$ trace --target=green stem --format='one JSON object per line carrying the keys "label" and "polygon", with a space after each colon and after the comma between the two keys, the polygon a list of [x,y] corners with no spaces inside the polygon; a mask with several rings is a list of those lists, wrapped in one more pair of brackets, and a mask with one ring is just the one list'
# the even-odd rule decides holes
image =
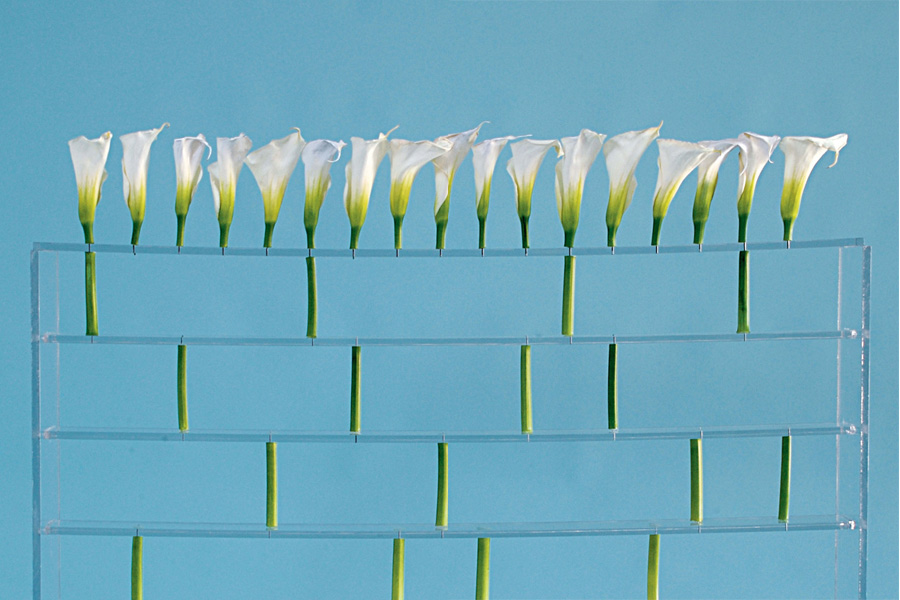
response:
{"label": "green stem", "polygon": [[617,390],[617,344],[609,344],[608,374],[608,429],[613,430],[618,429],[618,413]]}
{"label": "green stem", "polygon": [[438,443],[438,480],[437,497],[436,518],[435,525],[438,527],[447,527],[448,521],[448,507],[449,509],[448,496],[449,475],[448,466],[448,443]]}
{"label": "green stem", "polygon": [[653,217],[653,226],[651,244],[653,246],[658,246],[660,238],[661,230],[663,219],[662,217]]}
{"label": "green stem", "polygon": [[479,218],[479,249],[484,249],[486,246],[486,218]]}
{"label": "green stem", "polygon": [[403,216],[394,216],[393,220],[394,226],[394,248],[398,250],[402,248],[402,230]]}
{"label": "green stem", "polygon": [[739,251],[739,281],[738,310],[738,322],[737,333],[750,333],[749,316],[749,292],[750,288],[749,269],[749,251]]}
{"label": "green stem", "polygon": [[134,536],[132,540],[131,584],[131,600],[143,600],[142,575],[142,536]]}
{"label": "green stem", "polygon": [[743,215],[739,215],[739,222],[738,243],[745,243],[747,240],[747,234],[749,214]]}
{"label": "green stem", "polygon": [[436,222],[436,242],[435,249],[445,249],[445,238],[446,234],[447,222]]}
{"label": "green stem", "polygon": [[176,242],[176,246],[181,247],[183,246],[184,238],[184,234],[186,219],[186,215],[176,215],[177,223]]}
{"label": "green stem", "polygon": [[521,427],[523,435],[533,433],[532,410],[531,369],[531,345],[522,345],[520,352],[520,389],[521,411]]}
{"label": "green stem", "polygon": [[96,256],[94,252],[85,252],[85,288],[86,310],[86,335],[91,336],[98,336],[98,315],[97,302],[96,279]]}
{"label": "green stem", "polygon": [[266,526],[272,528],[277,528],[277,444],[273,442],[266,442],[267,476],[266,513]]}
{"label": "green stem", "polygon": [[392,577],[392,600],[404,600],[404,562],[405,540],[398,538],[393,540]]}
{"label": "green stem", "polygon": [[563,299],[562,310],[562,321],[561,332],[563,336],[572,336],[574,329],[574,299],[575,277],[575,256],[564,256],[564,263]]}
{"label": "green stem", "polygon": [[350,426],[350,432],[356,433],[360,433],[361,409],[361,348],[358,346],[352,346],[351,386]]}
{"label": "green stem", "polygon": [[568,248],[573,248],[575,239],[576,231],[578,230],[573,230],[569,231],[564,231],[564,246]]}
{"label": "green stem", "polygon": [[647,583],[647,596],[648,600],[658,600],[659,551],[660,547],[660,538],[659,534],[653,534],[649,536],[648,566]]}
{"label": "green stem", "polygon": [[138,222],[139,221],[133,221],[133,226],[131,240],[131,245],[138,245],[139,241],[140,233],[142,225],[142,221]]}
{"label": "green stem", "polygon": [[358,249],[358,244],[361,228],[362,227],[357,227],[351,226],[350,245],[350,249]]}
{"label": "green stem", "polygon": [[784,228],[784,232],[783,241],[792,241],[792,235],[795,218],[787,218],[783,220]]}
{"label": "green stem", "polygon": [[702,439],[690,439],[690,446],[691,484],[691,521],[699,523],[703,521],[703,484],[702,461]]}
{"label": "green stem", "polygon": [[307,275],[308,307],[307,330],[306,336],[310,338],[317,338],[317,282],[315,257],[306,257]]}
{"label": "green stem", "polygon": [[188,431],[187,378],[186,363],[186,346],[182,345],[178,345],[177,350],[177,404],[178,422],[179,430],[182,432]]}
{"label": "green stem", "polygon": [[312,249],[315,248],[315,227],[305,227],[306,232],[307,244],[308,249]]}
{"label": "green stem", "polygon": [[272,248],[272,240],[275,224],[275,222],[270,223],[266,221],[265,225],[264,242],[264,248]]}
{"label": "green stem", "polygon": [[693,244],[703,244],[706,221],[694,221],[694,233]]}
{"label": "green stem", "polygon": [[478,538],[477,551],[476,591],[476,600],[489,600],[490,574],[490,538]]}
{"label": "green stem", "polygon": [[219,244],[220,248],[225,248],[228,244],[229,231],[230,227],[230,223],[226,224],[220,224],[220,231]]}
{"label": "green stem", "polygon": [[616,243],[616,236],[618,225],[608,226],[607,245],[609,247],[615,247]]}
{"label": "green stem", "polygon": [[82,223],[83,230],[84,234],[85,244],[94,244],[93,231],[93,223]]}
{"label": "green stem", "polygon": [[791,472],[791,436],[785,436],[782,438],[781,465],[778,520],[784,522],[788,521],[789,509],[790,482]]}
{"label": "green stem", "polygon": [[529,216],[520,216],[521,231],[522,241],[522,247],[526,249],[530,247],[529,244],[529,239],[528,226]]}

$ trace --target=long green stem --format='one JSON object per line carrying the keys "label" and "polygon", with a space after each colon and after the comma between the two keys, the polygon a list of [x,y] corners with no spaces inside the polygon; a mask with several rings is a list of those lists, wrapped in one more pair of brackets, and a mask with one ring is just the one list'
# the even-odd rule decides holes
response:
{"label": "long green stem", "polygon": [[436,242],[435,249],[445,249],[445,240],[446,234],[447,222],[436,222]]}
{"label": "long green stem", "polygon": [[143,600],[142,572],[142,536],[134,536],[132,540],[131,584],[131,600]]}
{"label": "long green stem", "polygon": [[307,275],[308,309],[307,330],[306,336],[310,338],[317,338],[317,281],[315,257],[306,257]]}
{"label": "long green stem", "polygon": [[484,218],[479,218],[479,249],[484,249],[486,246],[486,217]]}
{"label": "long green stem", "polygon": [[267,476],[266,513],[266,527],[277,528],[277,444],[273,442],[266,442]]}
{"label": "long green stem", "polygon": [[649,536],[648,566],[647,583],[647,596],[648,600],[659,600],[658,588],[659,562],[660,538],[659,534],[653,534]]}
{"label": "long green stem", "polygon": [[698,439],[690,439],[690,446],[691,484],[691,521],[699,523],[703,521],[703,493],[702,440]]}
{"label": "long green stem", "polygon": [[181,247],[183,246],[184,238],[184,234],[186,219],[186,215],[176,215],[177,223],[176,242],[176,246]]}
{"label": "long green stem", "polygon": [[790,481],[791,473],[791,436],[785,436],[782,438],[781,465],[778,520],[784,522],[788,521],[789,509]]}
{"label": "long green stem", "polygon": [[391,600],[404,600],[404,562],[405,540],[401,538],[395,538],[393,542],[392,573],[392,591]]}
{"label": "long green stem", "polygon": [[572,336],[574,331],[574,299],[575,277],[575,256],[564,256],[564,263],[563,299],[562,312],[562,320],[561,333],[565,336]]}
{"label": "long green stem", "polygon": [[131,239],[131,244],[136,246],[139,242],[140,233],[142,226],[142,221],[133,221],[133,227]]}
{"label": "long green stem", "polygon": [[187,386],[186,347],[183,345],[178,345],[177,350],[177,404],[178,422],[179,430],[182,432],[188,431],[188,409]]}
{"label": "long green stem", "polygon": [[272,248],[272,240],[275,224],[275,222],[270,223],[266,221],[265,225],[264,242],[264,248]]}
{"label": "long green stem", "polygon": [[98,336],[98,315],[97,302],[96,279],[96,256],[94,252],[85,252],[85,288],[86,310],[86,335],[91,336]]}
{"label": "long green stem", "polygon": [[448,466],[448,443],[438,443],[438,482],[437,495],[436,518],[435,525],[438,527],[447,527],[448,521],[448,507],[449,509],[448,496],[449,475]]}
{"label": "long green stem", "polygon": [[404,217],[402,216],[393,216],[394,230],[394,248],[398,250],[402,248],[402,225]]}
{"label": "long green stem", "polygon": [[520,216],[521,231],[522,241],[522,247],[526,249],[530,247],[529,242],[529,234],[528,230],[529,216]]}
{"label": "long green stem", "polygon": [[661,230],[663,219],[660,217],[653,217],[653,226],[651,242],[651,246],[658,246],[660,238]]}
{"label": "long green stem", "polygon": [[608,429],[613,430],[618,429],[618,410],[617,379],[617,344],[609,344],[607,401],[608,407]]}
{"label": "long green stem", "polygon": [[478,538],[477,551],[476,591],[476,600],[489,600],[490,574],[490,538]]}
{"label": "long green stem", "polygon": [[358,346],[352,346],[351,386],[350,428],[351,433],[360,433],[361,385],[361,348]]}
{"label": "long green stem", "polygon": [[520,352],[520,390],[521,412],[521,427],[523,435],[533,433],[532,408],[531,371],[531,345],[522,345]]}
{"label": "long green stem", "polygon": [[750,333],[749,316],[749,293],[750,289],[749,268],[749,251],[739,251],[739,271],[738,318],[738,322],[737,333]]}

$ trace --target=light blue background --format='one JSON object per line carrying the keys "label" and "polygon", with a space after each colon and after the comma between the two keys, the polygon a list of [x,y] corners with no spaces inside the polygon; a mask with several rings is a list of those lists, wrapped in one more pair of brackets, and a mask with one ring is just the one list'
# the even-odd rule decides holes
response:
{"label": "light blue background", "polygon": [[[400,124],[397,137],[420,139],[467,129],[486,119],[481,138],[529,133],[540,139],[575,134],[584,126],[610,135],[665,122],[661,136],[690,140],[727,138],[744,131],[784,135],[850,135],[836,168],[816,167],[805,195],[794,239],[864,237],[874,248],[869,596],[897,597],[897,244],[898,12],[896,2],[774,3],[436,2],[235,6],[219,3],[2,3],[3,132],[2,343],[0,598],[30,596],[31,513],[28,254],[33,241],[81,241],[68,139],[115,133],[95,229],[97,242],[127,243],[131,224],[121,196],[121,134],[170,122],[152,150],[144,244],[169,244],[174,240],[172,138],[203,132],[210,139],[246,132],[258,147],[299,125],[306,139],[367,137]],[[449,261],[320,261],[320,335],[468,336],[556,334],[562,262],[550,259],[498,260],[486,265]],[[687,443],[452,446],[451,450],[451,522],[685,517]],[[632,347],[621,362],[623,427],[832,420],[834,346],[762,344],[745,347]],[[145,259],[98,257],[101,333],[302,335],[305,286],[301,262]],[[63,449],[63,513],[70,518],[244,521],[260,519],[263,449],[250,446],[73,443]],[[146,597],[384,597],[390,590],[389,541],[283,542],[146,539],[144,568]],[[190,351],[192,427],[344,429],[349,351],[203,349]],[[371,429],[516,429],[518,349],[388,350],[364,353],[364,427]],[[433,517],[434,450],[433,446],[288,446],[279,447],[282,522],[427,522]],[[724,255],[607,261],[579,259],[577,333],[732,332],[735,260]],[[832,594],[832,534],[761,535],[667,537],[663,540],[661,590],[668,597],[820,597]],[[567,598],[632,597],[644,594],[646,538],[636,537],[494,540],[491,589],[495,597]],[[174,349],[62,348],[63,424],[171,428],[174,417]],[[833,329],[834,254],[776,256],[753,256],[753,324],[759,331]],[[535,350],[535,419],[538,429],[603,427],[605,348]],[[706,444],[707,516],[769,514],[777,441],[739,440]],[[130,539],[64,538],[62,548],[63,596],[70,598],[126,597]],[[407,542],[407,597],[450,598],[474,594],[475,541]],[[832,512],[833,441],[809,439],[795,448],[794,514]],[[778,205],[784,159],[778,150],[760,180],[750,223],[751,241],[781,239]],[[656,151],[651,147],[638,169],[638,191],[618,233],[620,246],[648,243]],[[495,174],[487,243],[494,248],[519,244],[505,152]],[[474,247],[477,235],[469,160],[456,176],[447,242],[449,248]],[[563,239],[552,198],[552,157],[538,174],[532,220],[532,246],[558,246]],[[588,178],[577,245],[603,245],[607,180],[601,159]],[[263,235],[259,193],[247,169],[240,178],[231,245],[258,246]],[[316,241],[323,248],[345,247],[349,231],[341,200],[347,155],[335,166]],[[433,245],[431,168],[417,178],[404,230],[405,247]],[[708,243],[735,239],[736,158],[725,162],[707,233]],[[387,249],[391,242],[386,158],[379,173],[360,245]],[[62,257],[62,330],[78,334],[83,325],[79,256]],[[302,247],[302,174],[297,169],[275,233],[275,247]],[[213,245],[217,231],[206,174],[187,220],[187,245]],[[672,203],[662,243],[689,243],[693,175]]]}

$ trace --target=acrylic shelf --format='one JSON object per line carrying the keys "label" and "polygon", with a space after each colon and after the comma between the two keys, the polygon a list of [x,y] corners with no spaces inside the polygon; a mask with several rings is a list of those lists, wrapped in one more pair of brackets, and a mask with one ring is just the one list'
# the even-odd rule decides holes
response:
{"label": "acrylic shelf", "polygon": [[841,515],[825,515],[815,516],[800,515],[791,517],[790,522],[780,522],[772,517],[757,517],[707,518],[700,524],[686,520],[632,521],[600,521],[450,524],[446,527],[436,527],[432,524],[300,524],[284,523],[273,529],[260,524],[236,523],[169,523],[106,521],[50,521],[41,526],[41,534],[47,536],[85,535],[90,536],[139,536],[150,537],[312,539],[436,539],[495,537],[549,537],[684,534],[855,530],[858,524],[851,518]]}
{"label": "acrylic shelf", "polygon": [[422,443],[535,443],[558,442],[600,442],[689,439],[756,438],[763,437],[858,435],[858,428],[849,422],[839,424],[804,424],[770,426],[673,428],[576,431],[538,431],[528,434],[517,432],[394,432],[364,431],[359,433],[315,431],[241,431],[237,430],[207,431],[193,429],[184,433],[175,429],[105,429],[70,427],[58,428],[54,426],[43,431],[42,438],[49,440],[178,442],[201,442],[352,443],[387,444]]}
{"label": "acrylic shelf", "polygon": [[[60,593],[59,539],[80,536],[99,537],[287,539],[452,539],[644,536],[660,534],[758,533],[833,532],[835,597],[839,578],[845,584],[850,572],[845,563],[854,563],[852,570],[857,598],[866,598],[867,560],[871,248],[859,237],[824,240],[655,246],[584,247],[457,249],[341,249],[138,246],[119,244],[34,243],[31,254],[32,439],[33,493],[33,600],[57,599]],[[105,427],[88,417],[75,426],[61,416],[60,405],[77,399],[80,408],[91,400],[81,389],[73,394],[60,374],[63,355],[71,354],[75,361],[109,361],[117,346],[242,348],[287,347],[365,348],[578,346],[582,348],[601,345],[740,344],[758,342],[784,345],[784,349],[809,349],[819,359],[833,347],[837,352],[823,362],[829,373],[816,369],[827,391],[808,392],[803,400],[816,400],[816,412],[774,412],[773,424],[755,424],[767,418],[741,416],[725,425],[666,427],[633,427],[617,429],[534,429],[530,434],[506,428],[509,420],[500,421],[497,430],[451,429],[453,423],[437,421],[437,429],[416,429],[416,420],[404,431],[379,430],[335,431],[333,424],[297,420],[301,429],[291,429],[288,423],[270,423],[263,417],[234,428],[203,427],[202,418],[186,431],[162,427],[141,428]],[[527,335],[531,332],[514,329],[511,336],[461,337],[462,331],[439,331],[449,337],[299,336],[266,337],[255,335],[194,335],[189,323],[167,328],[149,328],[149,332],[177,335],[146,335],[148,328],[109,329],[118,335],[81,336],[68,327],[68,315],[60,325],[60,289],[65,290],[65,303],[76,301],[68,296],[72,277],[60,279],[60,268],[70,269],[74,261],[60,261],[60,255],[78,255],[87,252],[123,256],[110,264],[146,277],[141,265],[157,268],[176,262],[182,270],[204,268],[214,263],[220,271],[240,278],[242,271],[231,266],[287,258],[282,267],[266,262],[266,272],[295,272],[294,266],[309,258],[431,261],[468,259],[468,265],[486,265],[475,260],[506,260],[530,267],[529,258],[598,257],[597,265],[620,256],[636,256],[634,263],[654,262],[656,255],[683,255],[682,262],[710,253],[725,255],[748,251],[769,253],[774,261],[796,252],[836,255],[837,319],[801,321],[785,320],[751,333],[724,333],[715,326],[667,334],[643,334],[639,324],[620,334],[613,320],[599,331],[587,331],[590,335]],[[619,515],[639,520],[598,520],[458,523],[451,521],[443,527],[425,523],[278,523],[278,527],[267,527],[265,522],[173,522],[141,520],[130,505],[116,516],[127,520],[75,520],[67,518],[60,491],[70,474],[59,457],[126,447],[128,443],[148,442],[138,450],[154,461],[174,452],[195,457],[220,450],[213,444],[317,444],[333,446],[325,449],[300,449],[306,454],[322,452],[360,456],[361,450],[344,450],[333,445],[369,444],[368,457],[390,452],[405,458],[423,449],[408,445],[438,445],[440,474],[442,444],[495,445],[487,452],[524,452],[522,444],[605,443],[602,451],[625,452],[625,447],[608,446],[617,442],[630,442],[629,450],[658,441],[682,440],[687,459],[688,441],[703,440],[751,440],[741,448],[762,448],[769,454],[780,439],[807,438],[806,452],[815,447],[816,476],[829,478],[826,488],[834,492],[834,512],[830,512],[831,497],[797,510],[814,514],[791,514],[788,520],[780,520],[774,515],[750,517],[766,510],[766,505],[726,506],[725,515],[700,520],[643,518],[660,511],[640,509]],[[790,403],[793,397],[768,394],[752,388],[761,405],[772,401]],[[668,393],[687,411],[696,400],[688,394],[683,397]],[[728,399],[726,390],[707,390],[705,400]],[[591,509],[571,516],[609,516],[608,511]],[[357,520],[378,519],[370,504]],[[544,450],[569,459],[568,449],[555,447]],[[384,389],[380,401],[389,405],[394,397],[391,389]],[[254,448],[227,446],[228,450],[243,455]],[[75,349],[87,345],[105,345],[108,350]],[[316,360],[332,360],[333,353],[316,353]],[[145,351],[157,360],[169,350]],[[862,277],[848,286],[848,270]],[[575,423],[575,427],[596,422],[596,416]],[[184,443],[207,444],[189,449],[172,444]],[[191,261],[183,256],[223,258]],[[106,517],[86,511],[77,517]],[[238,513],[238,519],[252,519],[252,513]],[[294,333],[278,325],[274,332]],[[704,266],[725,262],[721,261],[700,261]],[[751,353],[738,346],[737,356]],[[829,288],[809,286],[817,293]],[[142,256],[158,256],[153,260],[141,261]],[[482,448],[468,449],[469,454],[482,452]],[[211,334],[228,333],[222,329],[213,329]],[[438,514],[441,508],[441,491],[438,492]],[[815,255],[809,264],[821,265]],[[543,511],[537,517],[556,517]],[[703,423],[699,417],[685,424]],[[162,519],[176,516],[162,511]],[[754,438],[766,438],[757,447]],[[819,538],[804,543],[819,545]],[[42,259],[50,268],[42,272]],[[402,448],[390,448],[386,445],[407,445]],[[224,260],[240,256],[244,261]],[[166,419],[148,422],[166,424]],[[235,399],[244,395],[231,391]],[[798,422],[786,422],[798,415]],[[496,445],[509,445],[509,451]]]}

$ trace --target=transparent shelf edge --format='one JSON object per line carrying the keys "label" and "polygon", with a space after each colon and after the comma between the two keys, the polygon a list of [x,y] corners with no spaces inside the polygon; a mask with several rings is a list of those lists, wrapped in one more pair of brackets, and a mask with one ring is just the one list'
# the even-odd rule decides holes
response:
{"label": "transparent shelf edge", "polygon": [[851,248],[864,246],[864,238],[857,237],[821,240],[702,244],[646,246],[594,247],[577,247],[570,250],[564,247],[538,248],[454,249],[358,249],[354,251],[348,249],[258,248],[189,246],[185,247],[118,244],[97,244],[42,242],[33,242],[33,252],[86,252],[143,255],[187,255],[265,257],[381,258],[430,258],[544,257],[572,255],[577,256],[597,256],[701,253],[718,252],[758,251],[824,248]]}
{"label": "transparent shelf edge", "polygon": [[569,336],[533,336],[428,338],[341,337],[328,338],[288,337],[239,337],[157,336],[94,336],[63,334],[47,332],[40,335],[39,340],[44,343],[59,344],[175,345],[214,346],[263,346],[346,347],[450,346],[568,345],[675,343],[744,342],[759,341],[822,340],[855,339],[859,336],[858,330],[846,328],[839,330],[792,332],[776,332],[736,334],[717,333],[703,334]]}
{"label": "transparent shelf edge", "polygon": [[774,517],[709,518],[700,523],[684,520],[634,521],[597,521],[451,524],[447,528],[424,524],[372,524],[350,525],[322,524],[282,524],[275,528],[268,528],[262,524],[234,523],[184,523],[50,520],[42,525],[40,534],[46,536],[80,535],[85,536],[124,536],[214,538],[306,538],[310,539],[359,538],[464,538],[487,537],[546,537],[716,533],[729,533],[856,530],[860,528],[860,523],[844,515],[791,516],[788,522],[779,521]]}
{"label": "transparent shelf edge", "polygon": [[386,444],[409,443],[536,443],[559,442],[605,442],[647,440],[803,436],[856,435],[859,431],[857,425],[849,423],[835,424],[801,424],[795,425],[702,427],[571,431],[550,431],[525,434],[513,431],[471,432],[416,431],[398,432],[381,431],[365,432],[237,430],[195,430],[184,432],[173,429],[112,429],[77,427],[51,427],[44,430],[40,436],[45,440],[112,441],[261,443],[266,442],[289,443],[363,443]]}

